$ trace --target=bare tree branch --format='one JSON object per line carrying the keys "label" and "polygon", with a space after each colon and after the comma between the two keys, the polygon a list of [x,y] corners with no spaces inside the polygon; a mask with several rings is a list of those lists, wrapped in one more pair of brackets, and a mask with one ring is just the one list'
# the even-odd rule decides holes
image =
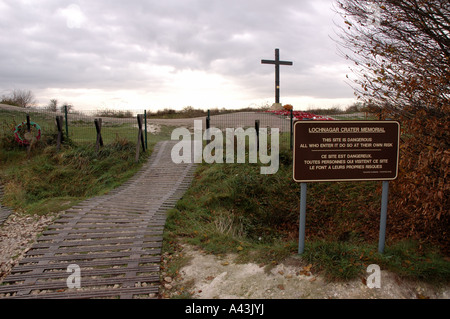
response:
{"label": "bare tree branch", "polygon": [[340,54],[353,63],[352,71],[356,77],[353,86],[358,97],[365,101],[385,106],[398,112],[410,107],[432,109],[437,113],[448,112],[450,92],[450,3],[446,1],[432,0],[337,0],[337,11],[345,22],[345,27],[339,27],[337,41],[340,48]]}

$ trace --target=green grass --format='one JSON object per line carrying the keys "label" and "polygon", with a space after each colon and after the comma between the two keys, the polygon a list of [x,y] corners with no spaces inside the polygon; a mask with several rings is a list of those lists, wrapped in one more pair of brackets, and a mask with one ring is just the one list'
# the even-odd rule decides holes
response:
{"label": "green grass", "polygon": [[103,194],[118,186],[135,174],[150,152],[142,153],[139,163],[135,163],[135,144],[124,140],[118,140],[113,143],[107,144],[96,153],[94,144],[88,144],[77,146],[64,146],[62,150],[58,152],[55,146],[42,145],[31,151],[29,158],[25,149],[18,147],[7,149],[3,148],[0,156],[0,160],[3,164],[0,170],[0,176],[5,192],[3,200],[3,204],[16,210],[32,214],[45,214],[49,212],[55,212],[65,209],[86,198]]}
{"label": "green grass", "polygon": [[94,124],[88,127],[86,121],[79,121],[69,127],[69,136],[77,136],[81,138],[81,143],[75,138],[66,139],[63,144],[61,150],[56,150],[56,139],[57,133],[53,116],[43,113],[30,113],[31,120],[38,123],[42,129],[42,137],[27,155],[27,147],[19,146],[15,140],[13,134],[14,127],[25,119],[25,113],[0,110],[0,181],[4,186],[5,193],[1,203],[15,210],[31,214],[43,214],[64,210],[87,198],[103,194],[117,187],[136,173],[151,152],[155,144],[160,141],[169,139],[173,127],[161,126],[161,130],[156,134],[148,133],[148,145],[149,149],[146,153],[141,152],[139,163],[135,163],[135,158],[137,135],[137,129],[130,123],[105,124],[102,128],[104,146],[97,152],[95,147],[96,135]]}
{"label": "green grass", "polygon": [[[138,129],[133,127],[129,124],[123,124],[115,126],[102,126],[101,133],[103,142],[107,144],[111,143],[114,139],[118,138],[122,138],[131,141],[137,140]],[[81,126],[79,125],[71,125],[69,129],[69,135],[72,140],[78,143],[91,143],[96,141],[97,135],[94,125],[85,124]]]}
{"label": "green grass", "polygon": [[[123,139],[130,141],[137,142],[138,130],[134,125],[136,124],[124,123],[119,123],[114,125],[106,125],[102,126],[101,134],[103,142],[107,144],[112,142],[118,138]],[[97,135],[94,125],[88,125],[84,124],[82,125],[78,124],[76,125],[71,125],[69,128],[69,135],[72,140],[78,143],[91,143],[96,141]],[[162,132],[156,135],[149,132],[147,133],[148,139],[158,139],[161,135],[165,138],[170,138],[169,132],[173,129],[169,126],[162,126],[161,128]]]}
{"label": "green grass", "polygon": [[[178,243],[186,243],[200,247],[210,253],[217,254],[236,253],[238,262],[253,262],[271,267],[290,256],[297,255],[298,242],[299,185],[292,181],[292,162],[291,153],[283,146],[280,155],[280,169],[276,175],[260,175],[259,164],[199,164],[192,186],[178,203],[175,208],[169,211],[166,223],[164,247],[164,251],[176,251]],[[382,255],[377,252],[380,204],[381,200],[380,182],[359,182],[355,183],[308,183],[307,219],[305,252],[301,257],[305,264],[313,264],[313,269],[320,272],[329,280],[347,280],[364,275],[369,264],[378,264],[382,270],[390,270],[406,278],[421,280],[433,283],[450,283],[450,263],[435,248],[421,245],[413,241],[390,241],[388,233],[385,251]]]}
{"label": "green grass", "polygon": [[[26,113],[24,112],[9,111],[5,110],[0,110],[0,137],[14,133],[15,126],[23,122],[26,122]],[[37,123],[43,131],[56,131],[55,117],[45,113],[30,113],[30,121]]]}
{"label": "green grass", "polygon": [[[104,127],[105,133],[103,140],[104,144],[97,153],[95,146],[95,129],[90,131],[80,129],[80,133],[85,132],[86,143],[78,143],[69,138],[64,142],[60,151],[56,150],[56,130],[43,130],[42,137],[28,155],[26,147],[20,146],[15,141],[11,129],[17,124],[17,112],[0,111],[0,181],[4,186],[5,195],[1,203],[16,210],[32,214],[42,214],[64,210],[86,198],[103,194],[118,186],[135,174],[151,152],[155,144],[161,140],[170,139],[171,127],[163,126],[158,134],[148,134],[148,152],[141,152],[139,163],[135,163],[137,129],[129,130],[125,124],[117,127]],[[45,124],[45,117],[41,114],[40,122]],[[108,134],[110,129],[115,129],[114,133]]]}
{"label": "green grass", "polygon": [[[103,142],[108,145],[118,139],[125,139],[132,142],[136,142],[138,133],[137,124],[137,120],[131,120],[127,118],[122,120],[118,119],[117,122],[103,122],[101,131]],[[69,113],[69,126],[68,124],[69,137],[72,141],[79,144],[86,143],[96,143],[97,135],[94,123],[94,117],[88,119],[75,114]],[[26,113],[14,111],[0,110],[0,137],[9,136],[13,134],[15,126],[26,121]],[[55,114],[45,111],[40,112],[30,112],[30,117],[31,121],[37,123],[41,128],[43,134],[50,135],[56,135]],[[155,139],[157,140],[170,138],[170,133],[173,128],[169,126],[161,126],[161,133],[155,134],[148,132],[148,139]],[[65,123],[62,131],[66,134]],[[120,116],[120,111],[117,111]]]}
{"label": "green grass", "polygon": [[386,247],[383,254],[378,253],[376,244],[361,243],[335,242],[315,240],[307,244],[302,258],[309,263],[312,263],[318,270],[322,270],[328,280],[346,280],[355,278],[365,273],[368,265],[372,264],[376,264],[380,266],[382,270],[389,270],[397,274],[401,277],[414,280],[419,280],[435,284],[442,284],[449,283],[450,275],[450,264],[437,250],[432,247],[421,249],[416,241],[412,240],[406,240],[394,243]]}

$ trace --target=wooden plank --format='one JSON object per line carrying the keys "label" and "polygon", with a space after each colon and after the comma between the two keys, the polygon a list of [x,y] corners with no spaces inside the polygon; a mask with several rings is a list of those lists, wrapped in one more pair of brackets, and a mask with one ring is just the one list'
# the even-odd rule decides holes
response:
{"label": "wooden plank", "polygon": [[128,288],[116,289],[102,290],[80,291],[74,291],[75,289],[71,291],[67,292],[58,292],[35,295],[28,295],[11,297],[7,297],[7,299],[88,299],[95,298],[114,297],[123,298],[123,296],[132,295],[157,294],[159,290],[157,286],[146,286],[148,287]]}
{"label": "wooden plank", "polygon": [[[166,141],[158,144],[149,160],[128,184],[109,194],[89,199],[70,209],[51,225],[13,269],[0,288],[0,292],[19,293],[9,298],[99,298],[107,297],[130,298],[136,295],[154,294],[158,293],[159,279],[159,265],[161,258],[162,237],[165,218],[165,210],[169,207],[173,207],[189,185],[193,175],[194,165],[170,165],[170,148],[176,142]],[[67,267],[72,264],[80,266],[82,290],[67,289]],[[140,282],[152,283],[152,287],[133,287]],[[120,285],[118,289],[100,287],[105,286]],[[95,278],[105,276],[109,278]]]}

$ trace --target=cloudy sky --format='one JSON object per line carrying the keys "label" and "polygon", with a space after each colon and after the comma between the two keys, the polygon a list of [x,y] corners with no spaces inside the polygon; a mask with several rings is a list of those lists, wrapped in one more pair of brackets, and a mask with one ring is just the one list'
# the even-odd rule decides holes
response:
{"label": "cloudy sky", "polygon": [[329,37],[335,37],[336,23],[341,18],[332,11],[333,0],[100,0],[93,1],[35,0],[0,0],[0,95],[8,94],[12,89],[27,89],[34,93],[39,105],[46,105],[54,97],[61,103],[71,103],[78,109],[120,108],[125,109],[160,109],[168,107],[179,110],[188,105],[198,108],[236,108],[274,103],[274,66],[261,64],[261,59],[274,59],[274,48],[280,48],[280,60],[293,61],[293,66],[281,66],[281,103],[294,105],[295,109],[341,105],[353,103],[353,91],[345,81],[349,65],[337,54],[336,43]]}

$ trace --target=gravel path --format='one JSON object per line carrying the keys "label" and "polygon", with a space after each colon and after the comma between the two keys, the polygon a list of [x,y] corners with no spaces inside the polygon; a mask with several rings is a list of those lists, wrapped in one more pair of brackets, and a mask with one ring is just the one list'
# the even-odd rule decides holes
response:
{"label": "gravel path", "polygon": [[3,279],[10,273],[12,268],[17,265],[19,261],[23,258],[24,254],[30,250],[38,235],[60,215],[56,213],[48,214],[45,216],[31,216],[19,213],[12,213],[0,227],[0,283],[2,283]]}

